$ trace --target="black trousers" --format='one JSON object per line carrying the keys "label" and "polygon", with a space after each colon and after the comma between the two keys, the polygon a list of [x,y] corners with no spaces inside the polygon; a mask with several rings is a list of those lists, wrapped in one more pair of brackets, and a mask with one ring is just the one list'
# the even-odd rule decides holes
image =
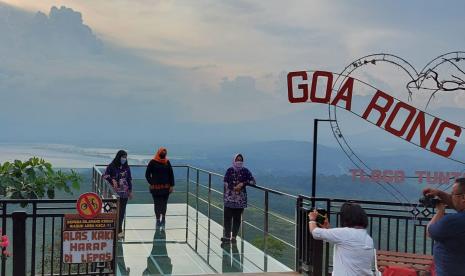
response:
{"label": "black trousers", "polygon": [[126,209],[126,207],[128,202],[128,198],[121,198],[120,196],[119,200],[120,204],[119,215],[119,220],[118,233],[121,233],[122,231],[122,225],[124,220]]}
{"label": "black trousers", "polygon": [[241,223],[241,219],[244,208],[232,208],[224,207],[224,237],[231,237],[231,231],[232,233],[232,237],[236,237],[239,231]]}
{"label": "black trousers", "polygon": [[167,205],[169,197],[169,194],[165,195],[156,195],[153,193],[152,192],[152,196],[154,203],[154,210],[157,220],[159,220],[162,215],[164,220],[166,213],[167,209]]}

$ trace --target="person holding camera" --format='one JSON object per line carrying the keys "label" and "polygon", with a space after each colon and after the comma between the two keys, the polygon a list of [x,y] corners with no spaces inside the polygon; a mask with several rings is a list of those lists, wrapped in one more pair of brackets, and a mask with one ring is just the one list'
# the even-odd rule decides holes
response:
{"label": "person holding camera", "polygon": [[328,220],[326,218],[323,224],[317,222],[319,214],[317,209],[309,213],[309,229],[314,239],[327,241],[334,244],[333,261],[333,276],[369,276],[373,275],[372,265],[375,258],[373,240],[366,231],[368,224],[368,218],[361,206],[355,203],[345,203],[341,206],[340,215],[342,227],[330,229]]}
{"label": "person holding camera", "polygon": [[[433,253],[436,272],[437,276],[456,276],[465,276],[465,178],[458,178],[453,185],[451,195],[445,192],[437,189],[427,188],[423,190],[424,196],[428,198],[439,198],[436,202],[436,213],[427,226],[427,233],[434,241]],[[446,206],[455,209],[458,213],[448,214],[445,212]]]}

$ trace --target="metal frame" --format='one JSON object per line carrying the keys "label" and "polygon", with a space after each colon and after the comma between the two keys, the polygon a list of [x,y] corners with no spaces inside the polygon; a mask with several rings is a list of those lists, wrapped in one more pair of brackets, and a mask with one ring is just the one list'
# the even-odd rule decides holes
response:
{"label": "metal frame", "polygon": [[[115,273],[115,261],[100,265],[90,264],[63,264],[62,256],[63,230],[64,214],[76,212],[76,199],[0,199],[0,212],[2,224],[2,233],[13,237],[17,241],[12,244],[13,255],[12,260],[1,259],[0,275],[4,276],[14,271],[15,275],[56,275],[57,272],[61,275],[109,275]],[[105,212],[119,212],[119,198],[110,185],[102,179],[94,168],[92,175],[92,189],[102,197]],[[116,259],[116,231],[115,229],[114,250],[114,256]],[[12,261],[12,270],[7,269]],[[25,208],[18,208],[22,204],[26,204]],[[18,237],[24,241],[19,242]],[[25,242],[30,239],[30,244]]]}
{"label": "metal frame", "polygon": [[[436,210],[426,208],[420,209],[414,204],[409,205],[400,203],[371,201],[357,201],[364,209],[367,213],[369,221],[368,232],[373,239],[376,248],[382,250],[386,250],[433,255],[432,252],[434,242],[426,237],[426,226],[434,214]],[[297,200],[296,208],[297,216],[297,241],[296,250],[297,254],[296,263],[297,271],[310,273],[313,271],[324,271],[324,275],[328,275],[330,271],[332,259],[332,249],[328,243],[325,242],[322,249],[315,249],[312,240],[311,234],[308,229],[308,219],[307,215],[313,204],[319,205],[327,210],[332,227],[340,227],[339,209],[343,203],[349,201],[345,199],[315,198],[300,195]],[[405,209],[406,205],[412,208],[409,212]],[[412,219],[412,213],[416,214],[416,220]]]}
{"label": "metal frame", "polygon": [[[215,205],[212,199],[212,194],[223,196],[223,191],[213,188],[213,179],[215,178],[223,183],[223,175],[193,166],[187,165],[173,165],[173,169],[186,169],[187,184],[185,194],[186,192],[186,242],[188,241],[189,233],[195,236],[194,250],[198,250],[199,232],[199,227],[205,228],[209,237],[212,235],[210,229],[210,222],[212,210],[218,210],[223,212],[223,209]],[[270,217],[280,220],[293,226],[295,235],[295,221],[286,218],[271,210],[269,199],[270,195],[278,196],[283,200],[288,200],[292,209],[298,197],[282,192],[257,185],[248,185],[247,189],[257,191],[263,194],[263,206],[261,207],[249,202],[249,206],[263,213],[263,227],[258,226],[243,213],[241,228],[239,235],[242,239],[245,239],[244,225],[262,233],[263,242],[264,262],[264,268],[267,269],[267,264],[269,252],[268,243],[269,238],[274,238],[288,247],[290,247],[294,253],[296,249],[295,243],[297,237],[292,238],[293,242],[291,243],[269,232],[270,221]],[[198,224],[199,213],[202,213],[209,218],[208,224],[205,226]],[[195,232],[188,231],[188,227],[189,219],[194,219],[196,223]],[[104,168],[106,165],[95,165],[96,174],[101,177],[102,173],[98,168]],[[189,206],[196,208],[195,217],[189,217]],[[199,207],[201,203],[207,205],[205,212],[202,212]],[[131,165],[131,167],[141,168],[146,167],[146,165]],[[189,197],[195,197],[192,203]],[[209,249],[209,240],[205,244]],[[216,221],[222,225],[222,221]]]}
{"label": "metal frame", "polygon": [[[262,233],[263,243],[263,251],[265,252],[264,265],[265,270],[269,251],[267,238],[271,237],[292,248],[295,252],[295,261],[293,269],[299,272],[307,272],[316,273],[320,271],[328,273],[331,267],[332,250],[327,243],[319,245],[313,242],[308,229],[308,224],[307,212],[314,206],[319,206],[328,210],[332,224],[336,227],[340,225],[338,212],[341,205],[349,200],[343,199],[337,199],[310,197],[302,195],[296,196],[281,192],[261,186],[247,186],[250,191],[263,193],[263,208],[249,201],[249,206],[263,213],[263,227],[257,226],[244,212],[242,227],[246,226]],[[369,201],[357,201],[367,212],[369,219],[368,231],[373,238],[378,249],[427,254],[431,254],[433,243],[426,236],[425,226],[434,213],[434,209],[420,208],[415,204]],[[223,175],[199,168],[187,165],[174,165],[173,169],[185,169],[186,190],[182,192],[186,194],[186,243],[190,234],[195,236],[195,244],[192,250],[198,250],[199,232],[200,228],[208,232],[208,237],[214,236],[210,228],[210,223],[203,225],[198,223],[199,213],[202,213],[210,219],[214,219],[212,215],[213,210],[224,211],[221,207],[216,206],[212,198],[214,194],[222,196],[223,192],[214,188],[214,177],[222,183]],[[270,216],[294,226],[294,242],[290,243],[269,232],[270,222]],[[295,221],[279,215],[270,208],[270,195],[278,196],[278,200],[288,200],[295,208]],[[188,226],[190,218],[196,222],[195,229],[190,230]],[[196,209],[194,216],[189,216],[189,206]],[[101,173],[97,167],[96,180],[100,179]],[[200,204],[206,204],[205,212],[199,209]],[[199,241],[209,248],[210,237],[208,241]],[[240,238],[246,239],[245,232],[242,228]],[[135,165],[134,167],[145,167],[145,165]],[[195,197],[192,202],[191,197]],[[204,261],[209,262],[208,258]]]}

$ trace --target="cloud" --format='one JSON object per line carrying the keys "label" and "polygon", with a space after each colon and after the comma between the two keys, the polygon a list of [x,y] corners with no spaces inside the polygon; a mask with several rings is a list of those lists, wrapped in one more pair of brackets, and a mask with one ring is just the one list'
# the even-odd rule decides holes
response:
{"label": "cloud", "polygon": [[[423,64],[432,52],[437,53],[438,49],[422,49],[428,42],[435,43],[430,36],[441,34],[448,20],[443,18],[435,28],[434,34],[428,34],[427,21],[419,28],[413,24],[405,26],[392,18],[398,13],[405,17],[410,13],[390,4],[389,15],[379,14],[380,5],[363,2],[363,7],[341,1],[336,4],[323,1],[269,1],[265,2],[241,1],[183,1],[136,1],[98,2],[45,0],[16,4],[20,7],[27,6],[33,13],[0,4],[0,110],[0,123],[4,129],[0,139],[44,139],[103,141],[152,140],[210,139],[234,137],[234,128],[246,126],[250,137],[268,139],[289,137],[307,139],[307,132],[299,128],[312,117],[327,115],[326,107],[319,108],[314,105],[289,105],[285,85],[287,71],[323,69],[337,72],[358,56],[386,49]],[[442,40],[451,47],[463,44],[463,38],[450,36],[446,29]],[[379,79],[391,85],[392,76]],[[413,19],[400,18],[400,22],[413,23]],[[456,14],[452,22],[464,22]],[[435,11],[426,10],[423,20]],[[305,116],[295,121],[293,116]],[[225,134],[220,134],[214,129],[221,129]],[[276,127],[277,120],[284,126]],[[60,7],[50,9],[51,4]]]}
{"label": "cloud", "polygon": [[[187,68],[164,64],[141,56],[137,50],[128,49],[103,40],[88,26],[83,22],[81,13],[65,7],[51,9],[49,14],[39,13],[33,14],[3,6],[1,12],[8,12],[10,26],[1,29],[0,37],[15,37],[0,47],[3,61],[0,65],[0,123],[3,129],[0,141],[67,142],[104,143],[109,142],[123,145],[125,140],[145,142],[160,139],[172,142],[188,137],[196,131],[195,124],[206,131],[206,126],[264,120],[290,110],[277,108],[288,103],[285,97],[278,99],[276,90],[274,82],[277,78],[270,73],[258,78],[247,75],[218,79],[205,73],[217,69],[216,64]],[[216,139],[214,134],[209,139]]]}

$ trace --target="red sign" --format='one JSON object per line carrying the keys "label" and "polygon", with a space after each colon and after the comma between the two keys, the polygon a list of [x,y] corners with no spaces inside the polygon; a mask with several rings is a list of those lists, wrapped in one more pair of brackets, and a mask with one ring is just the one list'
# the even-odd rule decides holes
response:
{"label": "red sign", "polygon": [[101,213],[102,205],[102,201],[100,197],[95,193],[88,192],[90,193],[85,193],[81,195],[78,199],[76,204],[76,208],[78,212],[81,217],[89,219],[93,218],[97,216]]}
{"label": "red sign", "polygon": [[[340,75],[324,71],[309,72],[305,71],[289,72],[287,77],[289,103],[299,103],[312,102],[333,105],[351,112],[371,123],[400,138],[436,154],[465,164],[463,154],[465,150],[465,139],[462,135],[462,127],[427,113],[399,100],[388,94],[352,77],[346,77],[338,90],[334,89],[334,80],[339,79]],[[371,91],[372,97],[367,107],[359,104],[355,106],[352,101],[355,90]],[[458,154],[452,155],[457,147],[462,147]]]}

